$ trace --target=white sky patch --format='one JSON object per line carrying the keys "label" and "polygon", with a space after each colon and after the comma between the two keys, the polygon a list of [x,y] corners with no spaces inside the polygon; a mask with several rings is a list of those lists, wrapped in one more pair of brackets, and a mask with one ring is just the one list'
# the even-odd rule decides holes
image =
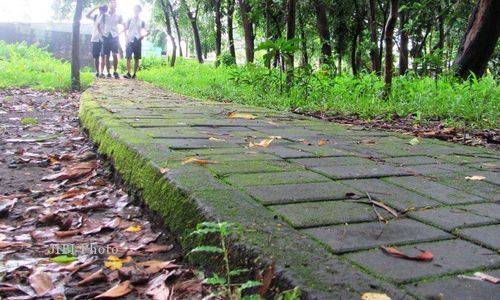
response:
{"label": "white sky patch", "polygon": [[[0,0],[0,22],[18,22],[29,23],[52,22],[54,21],[54,12],[52,6],[53,0]],[[118,0],[118,12],[127,20],[133,16],[133,8],[136,4],[140,4],[140,1],[130,0]],[[150,21],[151,10],[150,6],[145,6],[141,15],[144,21]],[[88,23],[89,21],[82,15],[82,22]],[[84,15],[86,14],[88,10],[84,10]]]}

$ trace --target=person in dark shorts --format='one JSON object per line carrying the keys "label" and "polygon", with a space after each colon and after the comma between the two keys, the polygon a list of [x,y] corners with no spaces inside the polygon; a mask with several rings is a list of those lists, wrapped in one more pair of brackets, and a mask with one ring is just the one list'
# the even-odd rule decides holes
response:
{"label": "person in dark shorts", "polygon": [[[92,56],[94,60],[95,67],[96,73],[96,77],[100,77],[104,76],[102,73],[104,68],[101,68],[101,64],[100,60],[102,55],[102,36],[100,32],[98,27],[99,25],[100,19],[103,15],[107,13],[108,8],[105,4],[104,6],[96,7],[91,10],[90,12],[85,16],[93,21],[93,32],[91,37],[92,49]],[[100,12],[96,13],[97,9]],[[101,59],[104,60],[104,57]]]}
{"label": "person in dark shorts", "polygon": [[110,58],[113,54],[113,68],[114,72],[113,74],[114,78],[119,79],[120,77],[117,71],[118,65],[118,56],[120,48],[119,40],[119,36],[120,32],[117,25],[123,25],[123,20],[122,16],[117,14],[116,9],[116,1],[109,1],[109,10],[108,14],[104,14],[100,20],[99,25],[99,29],[102,34],[103,38],[103,54],[105,58],[105,64],[107,72],[107,77],[111,79],[111,67]]}
{"label": "person in dark shorts", "polygon": [[[139,66],[140,59],[142,58],[142,41],[149,33],[146,29],[145,22],[140,18],[140,14],[143,8],[139,5],[134,6],[134,17],[127,21],[125,25],[125,29],[127,33],[126,60],[127,58],[127,74],[123,77],[131,80],[131,78],[135,79]],[[132,76],[131,74],[131,64],[132,56],[134,59],[134,71]]]}

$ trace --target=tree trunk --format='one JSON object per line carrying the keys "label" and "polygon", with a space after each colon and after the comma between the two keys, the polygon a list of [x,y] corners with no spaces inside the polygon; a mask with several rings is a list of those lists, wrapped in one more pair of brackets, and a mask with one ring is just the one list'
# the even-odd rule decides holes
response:
{"label": "tree trunk", "polygon": [[370,41],[371,45],[370,50],[370,58],[372,66],[372,71],[376,72],[379,76],[381,73],[381,68],[379,56],[378,41],[377,35],[376,20],[376,11],[375,0],[368,0],[368,25],[370,33]]}
{"label": "tree trunk", "polygon": [[305,22],[304,18],[303,13],[299,13],[300,34],[301,42],[301,58],[300,63],[301,61],[301,66],[306,66],[310,63],[309,62],[307,47],[307,40],[305,30]]}
{"label": "tree trunk", "polygon": [[239,0],[241,17],[244,33],[245,43],[246,63],[254,63],[254,40],[255,38],[253,28],[253,24],[251,20],[249,15],[251,8],[249,4],[248,5],[248,0]]}
{"label": "tree trunk", "polygon": [[399,69],[399,74],[404,76],[407,72],[408,68],[408,61],[409,49],[408,51],[409,40],[408,33],[404,28],[406,24],[408,16],[408,12],[403,12],[400,16],[400,46]]}
{"label": "tree trunk", "polygon": [[[172,56],[170,62],[170,66],[173,67],[175,66],[177,51],[177,47],[175,39],[172,33],[172,31],[170,19],[170,14],[174,12],[169,10],[169,7],[171,7],[171,5],[166,6],[165,0],[160,0],[160,4],[163,11],[165,20],[164,21],[166,26],[167,34],[169,37],[171,41],[173,50]],[[168,0],[166,1],[169,2]]]}
{"label": "tree trunk", "polygon": [[80,23],[84,6],[84,0],[77,0],[75,12],[73,21],[72,36],[72,45],[71,68],[71,88],[74,90],[80,90],[81,87],[80,78]]}
{"label": "tree trunk", "polygon": [[385,29],[385,43],[386,47],[384,76],[385,88],[385,95],[388,96],[391,89],[393,74],[393,46],[394,30],[396,25],[398,13],[398,0],[390,0],[390,12]]}
{"label": "tree trunk", "polygon": [[235,5],[235,0],[228,0],[227,3],[227,25],[228,37],[229,51],[231,55],[235,60],[236,62],[236,55],[234,42],[233,25],[233,21]]}
{"label": "tree trunk", "polygon": [[478,0],[477,4],[470,17],[467,29],[461,41],[456,59],[454,63],[454,67],[457,75],[465,79],[469,77],[472,72],[475,76],[480,77],[485,73],[488,62],[495,48],[500,32],[500,1],[496,0]]}
{"label": "tree trunk", "polygon": [[193,14],[188,8],[187,15],[192,27],[194,40],[195,50],[197,58],[200,64],[204,62],[202,54],[202,50],[201,43],[198,26],[197,23],[197,19],[196,12],[193,16]]}
{"label": "tree trunk", "polygon": [[[295,38],[296,24],[296,0],[287,0],[287,40],[289,41]],[[287,59],[286,62],[286,73],[287,71],[286,78],[287,82],[290,86],[293,80],[294,58],[294,52],[290,52],[286,54]]]}
{"label": "tree trunk", "polygon": [[177,38],[179,47],[179,53],[180,57],[184,57],[182,48],[181,39],[181,33],[179,27],[177,15],[174,11],[170,2],[171,1],[167,1],[169,9],[172,14],[172,17],[175,28],[177,34]]}
{"label": "tree trunk", "polygon": [[216,61],[215,66],[219,66],[220,63],[219,58],[221,54],[222,48],[222,32],[221,11],[221,0],[215,0],[215,22],[216,28],[215,47]]}
{"label": "tree trunk", "polygon": [[355,11],[355,28],[354,33],[352,38],[351,53],[351,63],[353,75],[355,76],[358,74],[357,55],[357,49],[358,41],[362,31],[363,21],[363,15],[357,3],[357,1],[354,1]]}
{"label": "tree trunk", "polygon": [[330,38],[330,34],[327,16],[326,13],[326,6],[322,0],[314,0],[314,5],[316,16],[318,32],[320,37],[321,46],[321,50],[320,63],[331,63],[332,55],[332,50]]}

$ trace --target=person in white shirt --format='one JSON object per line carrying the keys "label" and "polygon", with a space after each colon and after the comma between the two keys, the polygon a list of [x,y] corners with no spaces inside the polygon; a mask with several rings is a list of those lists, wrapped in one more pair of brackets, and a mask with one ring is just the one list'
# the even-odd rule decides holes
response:
{"label": "person in white shirt", "polygon": [[[139,5],[134,6],[134,17],[127,21],[125,25],[125,29],[127,33],[126,60],[127,58],[127,73],[123,78],[131,79],[135,79],[139,66],[140,59],[142,58],[142,40],[150,34],[146,29],[145,22],[140,18],[140,14],[143,8]],[[134,58],[134,71],[132,76],[131,74],[131,65],[132,55]]]}
{"label": "person in white shirt", "polygon": [[119,40],[120,31],[119,30],[118,25],[123,25],[123,20],[122,16],[116,13],[116,1],[109,1],[109,10],[108,14],[104,14],[100,19],[99,26],[99,30],[103,37],[103,54],[105,57],[106,68],[108,73],[106,77],[111,78],[110,67],[110,59],[111,53],[113,56],[113,67],[114,71],[113,75],[115,79],[119,79],[120,77],[117,71],[118,65],[118,56],[120,47]]}
{"label": "person in white shirt", "polygon": [[[104,71],[101,67],[100,61],[102,54],[102,41],[103,39],[98,27],[99,26],[100,18],[102,18],[102,15],[106,14],[108,9],[107,5],[102,5],[104,6],[94,7],[86,16],[87,18],[93,20],[93,32],[91,37],[92,49],[92,56],[94,60],[95,67],[96,73],[96,77],[105,77],[102,73]],[[95,13],[98,9],[99,13]],[[104,56],[102,59],[104,60]]]}

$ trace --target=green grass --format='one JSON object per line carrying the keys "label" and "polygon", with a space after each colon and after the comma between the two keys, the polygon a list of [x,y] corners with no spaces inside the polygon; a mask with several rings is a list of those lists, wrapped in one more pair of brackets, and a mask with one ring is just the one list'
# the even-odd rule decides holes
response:
{"label": "green grass", "polygon": [[[51,54],[44,50],[33,45],[28,47],[24,44],[10,44],[0,41],[0,88],[21,88],[28,87],[36,90],[57,91],[70,90],[70,64],[54,58]],[[91,83],[93,78],[93,74],[86,72],[81,74],[82,89],[88,87]]]}
{"label": "green grass", "polygon": [[441,120],[448,126],[475,128],[499,128],[500,116],[500,88],[497,81],[491,77],[466,82],[462,82],[450,76],[443,76],[436,80],[428,77],[421,78],[415,76],[395,77],[392,93],[388,100],[382,100],[383,84],[382,79],[370,74],[365,74],[355,77],[348,75],[334,77],[330,75],[328,70],[321,70],[303,75],[301,69],[297,71],[294,87],[287,91],[280,92],[279,73],[269,71],[263,68],[254,66],[242,67],[225,67],[215,68],[209,64],[201,65],[192,61],[179,59],[175,68],[153,66],[140,72],[139,78],[159,86],[183,94],[205,99],[234,102],[283,110],[296,109],[303,111],[320,111],[332,114],[354,114],[364,119],[380,118],[389,120],[395,116],[415,115],[418,121]]}
{"label": "green grass", "polygon": [[35,118],[23,118],[23,120],[22,118],[20,122],[21,124],[22,125],[36,125],[38,124],[38,120]]}

